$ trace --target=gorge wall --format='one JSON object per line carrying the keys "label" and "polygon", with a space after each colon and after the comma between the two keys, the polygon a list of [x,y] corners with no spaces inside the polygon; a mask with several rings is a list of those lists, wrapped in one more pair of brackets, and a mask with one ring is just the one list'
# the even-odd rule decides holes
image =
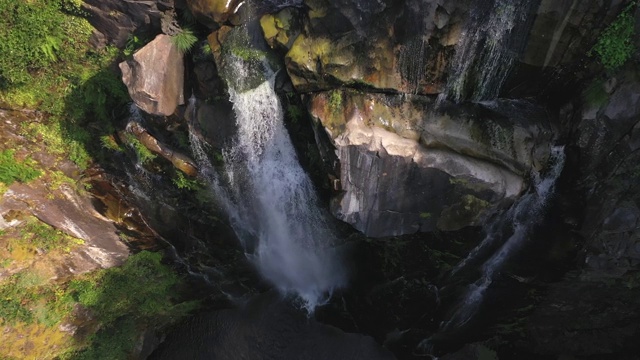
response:
{"label": "gorge wall", "polygon": [[[200,136],[220,155],[238,131],[228,92],[230,77],[226,54],[275,68],[274,85],[285,109],[285,119],[301,160],[325,194],[332,214],[369,238],[365,265],[385,263],[383,273],[345,296],[351,314],[345,329],[362,329],[395,349],[399,357],[411,358],[415,345],[434,331],[439,303],[438,278],[454,260],[434,258],[445,252],[414,250],[411,235],[437,249],[439,236],[457,239],[478,228],[527,193],[533,172],[546,172],[552,145],[564,144],[568,159],[552,214],[559,233],[546,239],[537,260],[556,269],[551,278],[534,271],[539,294],[516,325],[523,327],[501,335],[511,343],[503,347],[533,356],[573,356],[585,358],[624,358],[637,347],[639,303],[637,267],[640,260],[638,179],[639,61],[638,53],[619,70],[604,70],[590,52],[598,36],[630,5],[627,1],[527,0],[445,1],[441,0],[371,1],[314,0],[294,1],[219,1],[189,0],[185,2],[137,2],[144,10],[121,10],[121,4],[86,5],[96,31],[96,44],[122,44],[121,32],[150,32],[155,38],[120,66],[132,98],[144,112],[143,130],[134,133],[148,148],[171,162],[176,155],[181,172],[193,176],[199,169],[188,149],[167,141],[189,125],[197,124]],[[160,32],[172,11],[193,14],[197,36],[210,47],[211,55],[197,47],[182,56]],[[392,303],[377,325],[368,324],[363,313]],[[103,19],[107,11],[123,11],[125,29]],[[242,80],[245,90],[254,88],[265,80],[248,72]],[[442,248],[463,258],[472,239],[463,246],[447,243]],[[468,347],[447,358],[472,358],[480,352]],[[184,100],[192,95],[194,104],[187,112]],[[256,284],[243,281],[239,294]],[[640,11],[632,12],[637,26]],[[427,258],[430,265],[414,265]],[[415,309],[431,304],[434,310]],[[143,22],[139,13],[150,14]],[[224,269],[224,260],[215,260]]]}

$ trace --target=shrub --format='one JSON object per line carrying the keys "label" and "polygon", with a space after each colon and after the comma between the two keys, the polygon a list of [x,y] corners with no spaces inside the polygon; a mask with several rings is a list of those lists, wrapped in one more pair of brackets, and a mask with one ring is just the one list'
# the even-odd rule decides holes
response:
{"label": "shrub", "polygon": [[634,20],[633,11],[636,6],[636,2],[632,0],[618,16],[600,35],[590,54],[594,53],[598,56],[599,60],[607,70],[613,70],[623,65],[632,55],[635,49],[633,44],[634,32]]}

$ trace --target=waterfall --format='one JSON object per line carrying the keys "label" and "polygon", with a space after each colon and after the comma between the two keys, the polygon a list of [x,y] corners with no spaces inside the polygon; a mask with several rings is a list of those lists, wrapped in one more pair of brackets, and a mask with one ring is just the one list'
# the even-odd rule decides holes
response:
{"label": "waterfall", "polygon": [[466,99],[477,101],[492,99],[497,97],[516,57],[526,35],[527,31],[517,31],[516,28],[527,23],[535,0],[495,0],[489,4],[486,0],[478,2],[473,10],[469,21],[465,27],[455,49],[455,54],[450,63],[448,79],[445,91],[440,95],[439,103],[446,98],[455,102],[459,102]]}
{"label": "waterfall", "polygon": [[[485,292],[493,281],[495,275],[509,258],[522,247],[531,231],[543,218],[543,213],[549,200],[553,194],[556,182],[562,171],[565,159],[563,146],[552,147],[548,172],[543,176],[537,173],[532,175],[533,190],[520,198],[503,214],[486,227],[484,239],[470,254],[453,269],[452,274],[456,273],[483,254],[490,248],[500,247],[484,263],[481,268],[481,277],[475,282],[467,287],[465,294],[451,318],[441,326],[440,331],[442,333],[461,328],[473,318],[482,303]],[[419,348],[425,349],[430,346],[430,338],[420,343]],[[508,238],[504,239],[504,234],[509,234]],[[495,243],[503,240],[502,245]]]}
{"label": "waterfall", "polygon": [[[249,257],[264,277],[284,293],[295,293],[302,299],[307,310],[312,311],[315,307],[328,299],[332,291],[346,284],[346,275],[338,255],[332,246],[336,240],[325,215],[319,207],[314,188],[308,176],[299,164],[296,154],[283,122],[283,110],[273,87],[274,75],[268,73],[268,79],[255,88],[241,92],[234,87],[233,81],[229,83],[230,99],[233,105],[238,133],[231,146],[223,151],[224,167],[221,176],[217,175],[206,155],[206,147],[195,133],[191,130],[191,144],[194,155],[222,207],[226,212]],[[239,59],[235,59],[233,66],[237,75],[242,76],[245,64]]]}

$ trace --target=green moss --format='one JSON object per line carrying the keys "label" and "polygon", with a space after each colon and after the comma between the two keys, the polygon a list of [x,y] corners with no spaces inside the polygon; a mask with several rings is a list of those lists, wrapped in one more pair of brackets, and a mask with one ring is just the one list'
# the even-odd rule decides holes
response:
{"label": "green moss", "polygon": [[266,53],[259,50],[246,47],[234,47],[231,49],[231,53],[245,61],[260,61],[266,58]]}
{"label": "green moss", "polygon": [[336,114],[340,113],[342,108],[343,102],[343,95],[341,90],[332,90],[329,95],[329,107],[331,111],[332,114]]}
{"label": "green moss", "polygon": [[636,1],[631,1],[618,16],[600,35],[596,43],[590,52],[590,55],[595,54],[604,67],[608,70],[614,70],[624,64],[633,54],[635,50],[634,42],[634,24],[635,26],[634,13],[637,5]]}
{"label": "green moss", "polygon": [[114,47],[107,47],[101,50],[95,50],[89,44],[89,39],[94,30],[87,20],[83,18],[82,2],[77,0],[38,0],[22,1],[0,0],[0,53],[4,55],[0,59],[0,102],[10,108],[27,108],[36,109],[52,115],[46,125],[54,128],[47,131],[60,134],[59,142],[68,143],[63,146],[56,144],[56,153],[63,148],[64,153],[81,167],[86,167],[92,159],[89,152],[100,151],[99,142],[91,138],[90,133],[106,133],[110,128],[110,122],[115,117],[114,111],[130,100],[126,89],[118,75],[109,68],[122,57],[120,50]]}
{"label": "green moss", "polygon": [[102,145],[103,148],[113,151],[118,152],[122,152],[124,151],[113,135],[104,135],[100,137],[100,141]]}

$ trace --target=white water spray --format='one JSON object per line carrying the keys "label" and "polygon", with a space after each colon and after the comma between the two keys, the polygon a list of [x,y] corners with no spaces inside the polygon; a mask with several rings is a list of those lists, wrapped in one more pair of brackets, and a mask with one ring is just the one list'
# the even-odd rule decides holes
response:
{"label": "white water spray", "polygon": [[226,190],[220,186],[214,170],[204,153],[204,149],[198,137],[192,135],[191,141],[194,154],[200,166],[210,170],[205,170],[213,189],[229,216],[233,227],[247,250],[248,256],[255,264],[262,275],[284,293],[295,293],[303,300],[308,311],[312,311],[316,306],[329,299],[332,290],[346,285],[345,271],[338,255],[332,247],[336,239],[319,207],[312,183],[300,165],[283,122],[283,112],[278,98],[273,88],[273,76],[252,90],[239,92],[231,87],[230,92],[238,130],[237,138],[231,147],[224,152]]}

